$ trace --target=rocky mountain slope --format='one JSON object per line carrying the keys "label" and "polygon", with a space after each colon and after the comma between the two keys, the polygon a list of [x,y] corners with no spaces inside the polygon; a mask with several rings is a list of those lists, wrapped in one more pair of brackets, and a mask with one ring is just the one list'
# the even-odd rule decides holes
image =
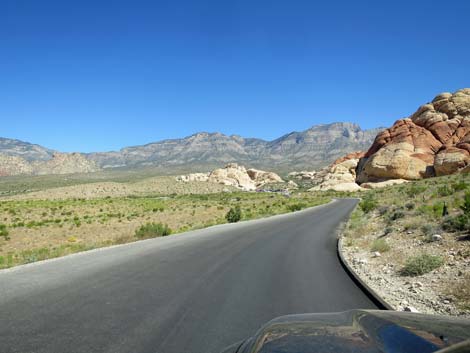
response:
{"label": "rocky mountain slope", "polygon": [[87,159],[81,154],[77,153],[62,153],[54,152],[49,160],[41,160],[29,161],[22,157],[12,156],[0,153],[0,176],[25,175],[65,174],[86,173],[98,171],[100,169],[94,162]]}
{"label": "rocky mountain slope", "polygon": [[46,148],[39,145],[33,144],[15,139],[1,138],[0,136],[0,153],[9,156],[14,157],[18,157],[22,158],[27,161],[45,161],[51,159],[53,155],[56,151],[51,150]]}
{"label": "rocky mountain slope", "polygon": [[350,123],[332,123],[334,124],[318,125],[301,132],[292,132],[272,141],[253,138],[245,138],[235,135],[228,136],[220,133],[198,133],[185,138],[179,139],[166,140],[141,146],[129,147],[116,152],[95,153],[89,154],[88,158],[94,161],[100,166],[104,168],[123,166],[128,167],[151,166],[172,166],[183,165],[206,168],[232,162],[248,165],[257,168],[273,169],[279,171],[307,168],[313,169],[324,166],[341,156],[355,150],[368,148],[380,129],[362,130],[358,125]]}
{"label": "rocky mountain slope", "polygon": [[[302,132],[292,132],[272,141],[253,138],[245,138],[235,135],[230,136],[219,133],[197,133],[186,138],[165,140],[140,146],[127,147],[118,151],[83,154],[62,154],[61,158],[54,157],[54,151],[35,145],[16,140],[0,139],[0,175],[87,172],[98,169],[119,168],[134,168],[156,167],[169,169],[173,168],[188,171],[206,171],[231,162],[243,164],[255,168],[260,168],[282,172],[297,169],[315,169],[327,165],[339,157],[354,150],[366,149],[370,146],[380,129],[362,130],[358,125],[350,123],[334,123],[314,126]],[[61,159],[68,164],[62,169],[60,163]]]}

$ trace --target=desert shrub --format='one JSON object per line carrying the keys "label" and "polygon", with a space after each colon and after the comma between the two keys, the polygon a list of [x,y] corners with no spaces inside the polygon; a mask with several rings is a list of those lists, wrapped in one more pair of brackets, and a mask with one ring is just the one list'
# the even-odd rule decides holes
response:
{"label": "desert shrub", "polygon": [[464,201],[463,205],[460,206],[461,210],[463,211],[465,215],[470,215],[470,192],[466,192],[464,197]]}
{"label": "desert shrub", "polygon": [[378,202],[377,201],[373,196],[369,195],[368,194],[359,204],[359,206],[364,213],[368,213],[372,211],[378,206]]}
{"label": "desert shrub", "polygon": [[385,239],[380,238],[374,240],[371,245],[371,251],[377,251],[382,253],[390,250],[390,246],[386,241]]}
{"label": "desert shrub", "polygon": [[430,272],[435,269],[441,266],[444,262],[442,257],[434,255],[426,254],[422,254],[417,256],[412,257],[407,260],[405,266],[401,269],[401,274],[405,276],[418,276]]}
{"label": "desert shrub", "polygon": [[230,209],[227,213],[225,219],[230,223],[235,223],[241,220],[242,215],[240,206],[236,206],[236,207]]}
{"label": "desert shrub", "polygon": [[447,196],[449,196],[453,194],[454,192],[449,186],[445,185],[438,187],[437,192],[438,195],[442,197]]}
{"label": "desert shrub", "polygon": [[464,231],[469,229],[470,227],[470,218],[469,216],[465,214],[460,214],[462,215],[446,217],[443,221],[441,225],[444,230],[452,232],[459,231]]}
{"label": "desert shrub", "polygon": [[470,192],[466,192],[464,197],[463,204],[459,207],[464,213],[456,216],[449,216],[444,219],[442,223],[442,229],[449,231],[466,231],[470,230]]}
{"label": "desert shrub", "polygon": [[2,236],[6,239],[4,240],[9,240],[9,233],[7,228],[6,225],[2,224],[0,224],[0,236]]}
{"label": "desert shrub", "polygon": [[406,191],[406,194],[410,197],[414,197],[422,193],[426,190],[426,186],[422,185],[418,185],[413,183]]}
{"label": "desert shrub", "polygon": [[287,209],[292,212],[302,210],[302,209],[307,207],[307,205],[303,203],[295,203],[287,206]]}
{"label": "desert shrub", "polygon": [[429,216],[434,218],[441,217],[443,212],[444,204],[443,202],[438,202],[431,205],[421,205],[417,210],[419,214],[421,214]]}
{"label": "desert shrub", "polygon": [[170,235],[171,234],[171,230],[165,223],[165,225],[161,223],[148,223],[141,226],[136,230],[135,235],[137,238],[142,239],[158,237]]}
{"label": "desert shrub", "polygon": [[424,235],[428,236],[432,236],[434,234],[439,233],[439,229],[437,227],[430,224],[426,224],[421,226],[421,231],[422,231]]}
{"label": "desert shrub", "polygon": [[388,216],[388,220],[391,221],[395,221],[397,220],[405,217],[405,213],[401,210],[400,209],[396,209]]}
{"label": "desert shrub", "polygon": [[454,191],[461,191],[467,189],[468,185],[462,180],[458,182],[452,184],[452,187]]}
{"label": "desert shrub", "polygon": [[382,216],[386,214],[389,211],[389,207],[385,205],[381,205],[383,206],[379,206],[378,209],[379,215]]}

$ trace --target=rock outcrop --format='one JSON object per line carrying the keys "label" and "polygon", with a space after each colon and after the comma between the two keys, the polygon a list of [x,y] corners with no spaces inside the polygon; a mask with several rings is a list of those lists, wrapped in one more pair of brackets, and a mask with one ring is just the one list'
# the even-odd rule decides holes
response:
{"label": "rock outcrop", "polygon": [[316,177],[317,172],[315,171],[299,171],[301,172],[293,171],[295,172],[290,172],[288,175],[288,177],[293,178],[299,180],[314,180]]}
{"label": "rock outcrop", "polygon": [[400,179],[390,179],[392,180],[388,180],[380,182],[370,182],[364,183],[360,185],[362,188],[369,189],[375,189],[387,187],[389,186],[401,184],[409,182],[408,180]]}
{"label": "rock outcrop", "polygon": [[399,120],[390,128],[378,134],[373,144],[359,164],[357,181],[361,183],[368,182],[378,182],[391,179],[415,180],[435,176],[446,175],[468,170],[470,162],[470,89],[463,89],[453,93],[441,93],[431,102],[420,107],[414,114],[407,118]]}
{"label": "rock outcrop", "polygon": [[356,183],[356,170],[359,160],[364,154],[364,152],[354,152],[338,159],[330,166],[316,175],[320,175],[319,184],[310,189],[310,191],[324,191],[328,190],[341,191],[358,191],[363,189]]}
{"label": "rock outcrop", "polygon": [[272,183],[281,183],[284,181],[283,180],[280,176],[273,172],[259,170],[257,169],[248,169],[247,172],[251,180],[255,182],[256,186],[261,186],[265,184]]}
{"label": "rock outcrop", "polygon": [[3,154],[0,154],[0,176],[10,176],[24,174],[29,175],[33,174],[33,169],[30,163],[23,158],[15,156],[11,156]]}
{"label": "rock outcrop", "polygon": [[247,172],[244,166],[240,166],[235,163],[229,163],[223,168],[216,169],[209,174],[208,182],[218,183],[223,185],[232,186],[239,188],[246,191],[251,191],[256,189],[256,185],[254,181],[250,177]]}
{"label": "rock outcrop", "polygon": [[235,163],[229,163],[223,168],[216,169],[209,173],[195,173],[187,175],[178,176],[176,179],[179,181],[186,182],[196,181],[216,183],[224,185],[236,187],[242,190],[248,191],[252,191],[266,184],[284,182],[276,173],[254,169],[248,169]]}
{"label": "rock outcrop", "polygon": [[208,181],[209,177],[209,173],[190,173],[192,174],[185,175],[181,175],[176,177],[177,182],[178,181],[189,182],[195,182],[193,181],[200,182],[204,182]]}

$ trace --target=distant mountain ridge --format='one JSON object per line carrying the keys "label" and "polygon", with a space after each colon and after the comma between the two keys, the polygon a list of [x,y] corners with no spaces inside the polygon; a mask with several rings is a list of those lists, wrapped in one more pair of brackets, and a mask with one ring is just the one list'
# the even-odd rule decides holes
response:
{"label": "distant mountain ridge", "polygon": [[[77,154],[73,155],[78,164],[76,173],[83,167],[84,172],[100,169],[117,168],[139,168],[156,167],[169,169],[176,168],[181,172],[181,167],[188,172],[206,170],[228,163],[234,162],[252,167],[278,171],[290,171],[296,169],[317,169],[352,151],[368,149],[381,129],[362,130],[358,124],[344,122],[317,125],[300,132],[292,132],[272,141],[255,138],[246,138],[236,135],[227,135],[220,133],[199,132],[184,138],[176,139],[169,139],[138,146],[126,147],[118,151]],[[43,147],[16,140],[0,138],[0,156],[17,157],[29,162],[46,162],[54,158],[57,152]],[[67,173],[74,169],[69,159]],[[0,174],[2,174],[2,166],[6,162],[0,158]],[[61,173],[60,168],[55,167],[54,173]],[[3,175],[12,175],[11,169]],[[47,172],[41,169],[40,173]]]}
{"label": "distant mountain ridge", "polygon": [[56,151],[43,147],[39,145],[30,143],[15,139],[3,138],[0,137],[0,153],[13,157],[18,157],[23,158],[27,161],[45,161],[51,159]]}

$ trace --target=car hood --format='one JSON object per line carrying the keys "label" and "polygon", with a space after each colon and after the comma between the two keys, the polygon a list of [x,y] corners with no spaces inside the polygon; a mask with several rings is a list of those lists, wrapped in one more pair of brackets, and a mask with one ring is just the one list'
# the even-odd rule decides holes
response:
{"label": "car hood", "polygon": [[249,353],[308,353],[319,352],[326,353],[357,352],[366,353],[385,352],[389,353],[434,352],[470,339],[470,321],[461,319],[412,313],[372,310],[354,310],[340,313],[291,315],[280,317],[271,321],[259,330],[257,334],[240,345],[224,352]]}

